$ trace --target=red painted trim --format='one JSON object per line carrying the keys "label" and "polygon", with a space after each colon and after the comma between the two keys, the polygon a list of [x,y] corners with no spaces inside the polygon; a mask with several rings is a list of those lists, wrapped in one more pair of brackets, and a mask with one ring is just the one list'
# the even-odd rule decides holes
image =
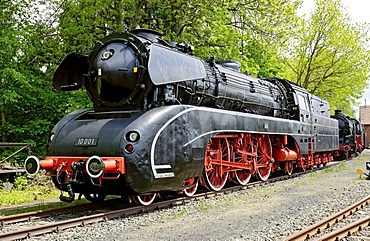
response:
{"label": "red painted trim", "polygon": [[[61,165],[62,167],[60,171],[61,172],[72,172],[71,165],[74,162],[82,161],[87,162],[87,160],[91,157],[85,157],[63,156],[47,156],[44,160],[40,160],[42,169],[44,169],[47,171],[52,172],[56,172]],[[100,157],[102,161],[106,163],[106,167],[104,171],[104,173],[110,173],[125,174],[126,172],[125,162],[123,157]]]}

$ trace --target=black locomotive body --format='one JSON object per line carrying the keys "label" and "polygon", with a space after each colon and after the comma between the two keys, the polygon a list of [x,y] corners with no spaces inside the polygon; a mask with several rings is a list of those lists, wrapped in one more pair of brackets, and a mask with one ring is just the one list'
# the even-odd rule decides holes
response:
{"label": "black locomotive body", "polygon": [[64,117],[52,130],[47,156],[43,161],[31,155],[25,162],[26,170],[33,175],[41,168],[47,171],[59,189],[69,192],[70,197],[63,199],[70,201],[74,199],[74,193],[83,193],[89,200],[111,194],[134,196],[142,204],[148,205],[159,191],[182,191],[191,196],[199,183],[218,191],[230,180],[245,185],[253,175],[265,181],[274,170],[282,170],[291,175],[294,167],[303,169],[331,161],[339,148],[338,120],[330,118],[330,108],[328,102],[317,97],[284,79],[274,78],[259,79],[239,72],[236,61],[223,61],[216,63],[214,59],[204,61],[191,55],[191,49],[189,45],[164,41],[157,32],[150,30],[135,30],[130,33],[117,33],[104,38],[88,56],[69,54],[60,65],[54,75],[54,87],[58,90],[71,90],[85,87],[94,105],[94,109],[78,110]]}
{"label": "black locomotive body", "polygon": [[339,149],[338,154],[336,159],[340,160],[343,159],[347,159],[351,157],[356,156],[364,150],[365,134],[363,128],[358,120],[349,116],[344,114],[341,110],[336,110],[334,115],[331,117],[338,120],[339,134]]}

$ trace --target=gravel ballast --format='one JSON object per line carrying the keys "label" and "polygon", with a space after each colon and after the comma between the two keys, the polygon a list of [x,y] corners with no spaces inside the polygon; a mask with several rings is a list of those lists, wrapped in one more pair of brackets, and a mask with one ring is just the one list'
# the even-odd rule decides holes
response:
{"label": "gravel ballast", "polygon": [[370,194],[370,183],[364,175],[360,178],[356,171],[359,168],[365,169],[365,163],[370,160],[370,151],[366,150],[358,157],[330,168],[296,178],[232,193],[192,202],[172,208],[126,218],[118,219],[66,230],[61,232],[32,238],[32,240],[81,240],[85,241],[94,240],[282,240],[286,237],[309,226],[362,199]]}

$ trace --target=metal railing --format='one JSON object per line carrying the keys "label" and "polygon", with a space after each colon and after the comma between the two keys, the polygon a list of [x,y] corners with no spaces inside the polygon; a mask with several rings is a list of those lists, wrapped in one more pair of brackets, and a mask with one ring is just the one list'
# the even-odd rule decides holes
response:
{"label": "metal railing", "polygon": [[10,155],[6,157],[2,160],[0,161],[0,165],[1,164],[13,157],[22,151],[26,149],[28,149],[28,153],[30,156],[31,152],[31,144],[29,143],[14,143],[0,142],[0,148],[3,147],[21,147],[21,148]]}

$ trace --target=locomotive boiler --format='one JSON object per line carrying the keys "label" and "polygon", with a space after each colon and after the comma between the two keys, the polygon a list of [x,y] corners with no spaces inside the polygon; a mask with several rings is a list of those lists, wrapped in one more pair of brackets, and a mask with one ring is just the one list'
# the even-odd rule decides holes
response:
{"label": "locomotive boiler", "polygon": [[189,196],[194,194],[199,184],[216,191],[221,190],[228,180],[244,185],[254,176],[266,181],[272,172],[280,170],[290,175],[294,168],[302,169],[325,164],[333,159],[334,153],[339,148],[338,121],[330,117],[330,107],[328,102],[309,93],[304,89],[286,80],[278,78],[256,78],[240,72],[237,61],[217,61],[213,58],[202,60],[192,55],[192,48],[187,44],[166,41],[154,30],[137,29],[126,33],[116,33],[103,38],[88,56],[73,53],[66,56],[54,74],[53,85],[56,90],[63,91],[85,88],[93,103],[94,108],[74,111],[61,119],[51,131],[47,155],[43,160],[31,155],[24,161],[27,173],[34,175],[42,168],[51,176],[57,188],[68,193],[67,197],[61,196],[62,200],[73,201],[76,193],[84,194],[91,201],[103,200],[106,195],[118,195],[132,197],[138,204],[149,205],[159,192],[182,192]]}

